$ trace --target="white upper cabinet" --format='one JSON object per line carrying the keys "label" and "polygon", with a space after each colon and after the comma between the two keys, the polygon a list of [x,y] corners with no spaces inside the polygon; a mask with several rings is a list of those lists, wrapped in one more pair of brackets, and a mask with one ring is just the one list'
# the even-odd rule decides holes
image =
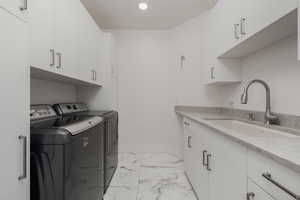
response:
{"label": "white upper cabinet", "polygon": [[0,0],[0,7],[1,7],[18,17],[23,20],[26,21],[28,20],[28,8],[29,8],[28,4],[30,0]]}
{"label": "white upper cabinet", "polygon": [[55,43],[54,47],[56,56],[56,71],[60,73],[72,76],[76,76],[77,68],[78,63],[79,65],[79,46],[78,37],[84,37],[83,35],[79,35],[79,29],[80,29],[78,21],[78,16],[80,11],[79,8],[81,5],[79,0],[53,0],[55,3],[54,26],[54,39]]}
{"label": "white upper cabinet", "polygon": [[[227,19],[232,20],[229,24],[226,23],[227,27],[223,26],[221,30],[227,35],[224,39],[227,40],[218,55],[218,57],[224,57],[239,58],[255,51],[292,34],[296,27],[293,28],[294,22],[293,16],[292,18],[279,24],[279,20],[287,16],[298,7],[297,0],[288,0],[284,1],[278,0],[247,0],[243,1],[239,0],[230,0],[226,1],[224,0],[220,2],[220,7],[217,12],[224,13],[223,16],[227,23]],[[244,44],[244,42],[249,40],[251,37],[252,41]],[[287,30],[284,31],[280,30],[280,27]],[[270,29],[265,32],[262,31],[268,28]],[[237,52],[233,51],[238,46]],[[231,5],[231,1],[236,5]],[[226,4],[229,4],[231,8]],[[222,24],[224,22],[218,22]],[[254,36],[258,36],[255,39]],[[220,19],[219,21],[224,19]]]}
{"label": "white upper cabinet", "polygon": [[0,26],[5,28],[1,29],[0,46],[0,50],[2,53],[0,55],[0,89],[2,97],[1,102],[2,107],[1,110],[2,115],[5,116],[1,125],[1,136],[0,155],[1,159],[0,184],[2,188],[0,191],[0,199],[23,200],[29,200],[29,158],[29,148],[30,144],[29,137],[29,93],[29,68],[27,62],[28,42],[27,38],[28,34],[28,25],[18,18],[4,10],[0,8]]}
{"label": "white upper cabinet", "polygon": [[247,0],[245,1],[241,1],[241,8],[242,14],[240,17],[246,19],[241,21],[242,31],[246,35],[245,39],[255,34],[269,25],[275,22],[281,18],[288,14],[294,10],[298,7],[298,0],[283,0],[285,1],[279,0]]}
{"label": "white upper cabinet", "polygon": [[229,84],[240,83],[241,81],[241,64],[240,60],[234,59],[212,59],[210,63],[208,64],[209,68],[207,70],[206,75],[207,73],[206,80],[206,85],[224,85]]}
{"label": "white upper cabinet", "polygon": [[29,33],[30,41],[30,65],[34,67],[40,68],[44,70],[50,71],[54,71],[56,64],[55,60],[56,56],[55,57],[54,40],[54,6],[55,0],[30,0],[29,15],[30,19],[29,23],[30,27],[30,35]]}
{"label": "white upper cabinet", "polygon": [[[225,47],[231,46],[237,43],[239,40],[241,36],[239,32],[240,27],[239,26],[239,19],[241,15],[241,8],[240,10],[241,1],[239,0],[220,0],[212,10],[211,13],[211,17],[210,17],[212,21],[210,24],[212,24],[214,36],[216,41],[214,41],[218,50],[218,51],[222,51]],[[209,29],[212,27],[208,27]]]}
{"label": "white upper cabinet", "polygon": [[82,6],[80,13],[81,16],[79,20],[80,33],[83,37],[78,38],[80,48],[79,51],[79,59],[80,57],[78,69],[83,79],[95,83],[100,83],[100,73],[99,67],[101,64],[99,60],[102,54],[101,49],[103,45],[101,39],[102,33],[101,31],[92,18],[89,14],[85,7]]}
{"label": "white upper cabinet", "polygon": [[[51,72],[60,76],[64,76],[76,80],[81,81],[95,85],[100,85],[99,76],[100,78],[100,70],[96,67],[100,66],[98,60],[100,56],[99,48],[101,45],[101,31],[86,9],[79,0],[32,0],[29,8],[30,18],[30,41],[31,45],[30,54],[30,65],[35,68],[41,69],[47,72]],[[45,77],[45,72],[41,74]]]}

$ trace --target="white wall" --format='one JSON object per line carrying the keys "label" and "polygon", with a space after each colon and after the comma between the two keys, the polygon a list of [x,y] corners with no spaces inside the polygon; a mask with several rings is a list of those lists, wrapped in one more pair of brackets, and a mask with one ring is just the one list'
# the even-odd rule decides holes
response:
{"label": "white wall", "polygon": [[67,84],[50,81],[43,80],[31,78],[30,87],[31,88],[30,93],[30,103],[33,104],[52,104],[64,102],[76,102],[76,90],[75,86]]}
{"label": "white wall", "polygon": [[174,86],[172,72],[171,55],[172,57],[171,36],[171,31],[119,31],[114,33],[117,44],[119,76],[119,96],[120,128],[120,152],[126,152],[130,151],[139,152],[167,152],[177,154],[181,153],[181,136],[176,128],[176,116],[174,112],[175,99],[172,91]]}
{"label": "white wall", "polygon": [[[271,93],[272,107],[273,111],[282,113],[300,115],[300,97],[299,93],[300,79],[300,63],[297,59],[297,35],[278,42],[267,48],[259,51],[242,60],[242,74],[243,86],[250,80],[257,78],[265,80],[270,85]],[[259,85],[253,85],[249,92],[249,101],[248,105],[241,105],[240,103],[241,87],[236,87],[232,98],[234,101],[237,108],[256,110],[261,110],[262,112],[265,108],[265,92],[263,87]]]}

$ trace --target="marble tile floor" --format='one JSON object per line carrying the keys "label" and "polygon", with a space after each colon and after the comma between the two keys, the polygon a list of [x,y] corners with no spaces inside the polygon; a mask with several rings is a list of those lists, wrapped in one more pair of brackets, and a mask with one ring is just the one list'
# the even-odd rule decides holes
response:
{"label": "marble tile floor", "polygon": [[108,190],[103,200],[197,200],[187,179],[184,173],[183,166],[183,161],[174,156],[167,153],[144,154],[128,153],[120,153],[119,158],[119,166]]}

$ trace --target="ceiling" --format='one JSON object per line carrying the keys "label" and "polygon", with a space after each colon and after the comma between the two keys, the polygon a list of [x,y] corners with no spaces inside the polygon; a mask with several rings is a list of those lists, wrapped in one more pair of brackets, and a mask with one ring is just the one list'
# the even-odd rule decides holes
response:
{"label": "ceiling", "polygon": [[[81,0],[87,8],[96,21],[99,26],[103,29],[166,29],[171,28],[184,22],[189,19],[198,15],[203,11],[213,6],[216,0]],[[138,10],[138,4],[141,2],[147,2],[150,8],[146,11]]]}

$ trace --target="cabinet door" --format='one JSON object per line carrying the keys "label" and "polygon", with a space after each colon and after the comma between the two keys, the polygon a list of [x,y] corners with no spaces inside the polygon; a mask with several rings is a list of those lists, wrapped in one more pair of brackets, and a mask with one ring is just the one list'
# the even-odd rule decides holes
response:
{"label": "cabinet door", "polygon": [[214,37],[214,46],[217,50],[216,56],[218,55],[226,49],[228,49],[239,42],[241,36],[238,32],[239,28],[237,25],[235,34],[235,25],[240,23],[239,22],[240,15],[240,7],[242,2],[243,4],[243,1],[237,0],[226,0],[222,1],[218,1],[215,7],[212,9],[210,19],[212,20],[210,24],[209,29],[213,33]]}
{"label": "cabinet door", "polygon": [[11,13],[12,13],[21,19],[25,21],[27,21],[28,17],[28,10],[29,6],[27,2],[28,0],[0,0],[0,6]]}
{"label": "cabinet door", "polygon": [[192,127],[192,131],[194,134],[194,141],[195,145],[193,153],[193,158],[194,158],[193,162],[192,175],[192,183],[199,199],[202,200],[206,200],[210,199],[209,192],[209,172],[205,164],[207,164],[207,155],[210,154],[209,147],[210,136],[205,127],[197,123],[194,123]]}
{"label": "cabinet door", "polygon": [[246,195],[247,199],[250,200],[274,200],[270,195],[263,190],[257,185],[252,181],[249,178],[248,181],[248,191]]}
{"label": "cabinet door", "polygon": [[95,64],[95,55],[94,57],[95,46],[97,45],[97,41],[95,39],[93,31],[95,30],[93,26],[93,25],[97,26],[93,24],[93,20],[86,9],[83,5],[81,5],[80,10],[78,14],[78,22],[80,29],[78,34],[82,36],[78,38],[79,46],[79,65],[77,66],[80,78],[82,79],[90,82],[94,82],[94,72],[96,67]]}
{"label": "cabinet door", "polygon": [[209,167],[212,171],[209,171],[210,195],[210,200],[228,199],[237,200],[245,199],[245,195],[247,190],[247,149],[243,146],[230,140],[210,129],[206,131],[210,133],[210,149],[211,157],[209,163]]}
{"label": "cabinet door", "polygon": [[214,59],[216,60],[212,60],[209,64],[210,67],[207,73],[208,74],[207,83],[207,84],[218,83],[228,83],[241,82],[241,64],[240,60],[232,59]]}
{"label": "cabinet door", "polygon": [[[78,19],[80,0],[54,0],[55,4],[55,9],[54,26],[55,24],[54,38],[56,54],[56,71],[64,74],[68,76],[76,76],[77,68],[79,61],[78,54],[79,56],[79,45],[78,38],[79,36],[78,31],[82,28],[78,26]],[[82,35],[79,37],[87,37]]]}
{"label": "cabinet door", "polygon": [[111,63],[109,62],[110,50],[110,45],[111,45],[110,41],[108,37],[105,37],[105,33],[102,33],[101,31],[95,23],[94,27],[95,31],[95,41],[96,41],[94,45],[94,63],[96,75],[95,76],[95,82],[100,85],[103,83],[103,79],[102,74],[103,76],[103,70],[104,66],[108,66],[109,67]]}
{"label": "cabinet door", "polygon": [[194,161],[192,149],[192,142],[193,138],[192,137],[191,124],[190,120],[186,119],[183,120],[184,136],[184,168],[187,175],[191,182],[192,180],[192,174]]}
{"label": "cabinet door", "polygon": [[256,183],[261,187],[268,193],[272,195],[275,199],[286,200],[293,200],[294,198],[267,179],[262,175],[267,173],[270,174],[272,179],[286,188],[296,194],[300,194],[300,175],[298,172],[278,163],[272,159],[265,156],[255,151],[249,150],[248,153],[248,177]]}
{"label": "cabinet door", "polygon": [[0,199],[22,200],[29,199],[29,149],[29,140],[27,140],[27,177],[19,181],[17,177],[24,175],[24,168],[23,163],[25,158],[23,154],[24,152],[22,141],[17,138],[21,135],[29,137],[29,68],[27,65],[27,24],[0,8],[0,27],[6,27],[1,30],[0,44],[0,52],[2,52],[0,56],[0,87],[2,97],[1,102],[1,112],[4,120],[1,124],[1,136],[0,155],[1,159],[0,183],[2,187],[0,191]]}
{"label": "cabinet door", "polygon": [[36,67],[49,71],[53,71],[55,66],[54,33],[54,0],[30,0],[30,6],[29,10],[31,19],[29,23],[30,27],[30,65]]}
{"label": "cabinet door", "polygon": [[240,3],[242,7],[241,12],[242,10],[242,16],[240,17],[245,17],[246,20],[244,25],[245,29],[246,37],[245,39],[261,30],[289,13],[298,7],[298,0],[287,0],[283,1],[279,0],[276,1],[272,0],[247,0],[245,1],[240,1]]}

